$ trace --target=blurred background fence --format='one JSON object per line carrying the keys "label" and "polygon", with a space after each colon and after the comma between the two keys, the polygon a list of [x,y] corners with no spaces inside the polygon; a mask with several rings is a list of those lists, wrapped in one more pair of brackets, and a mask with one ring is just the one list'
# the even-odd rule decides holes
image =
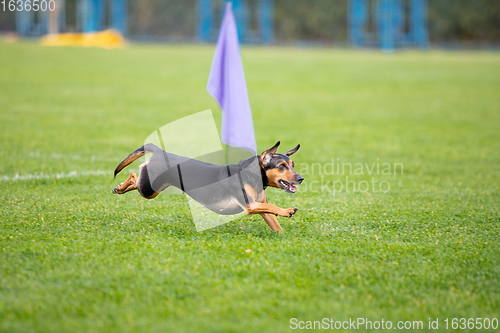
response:
{"label": "blurred background fence", "polygon": [[[291,42],[345,44],[350,40],[350,6],[353,0],[312,0],[302,1],[280,0],[267,0],[270,7],[262,9],[263,0],[245,0],[246,10],[247,42],[268,42],[287,43]],[[427,21],[426,26],[430,42],[436,44],[450,44],[457,43],[475,45],[484,44],[488,45],[500,43],[500,0],[428,0],[426,6]],[[199,41],[203,34],[200,30],[200,17],[204,0],[127,0],[125,11],[127,17],[124,30],[129,38],[138,40],[167,41]],[[57,0],[64,5],[63,19],[59,29],[62,33],[84,31],[85,20],[78,16],[78,9],[86,0]],[[212,9],[211,16],[205,22],[210,28],[205,27],[205,41],[211,41],[215,39],[222,15],[223,0],[213,0],[209,2]],[[16,12],[8,10],[4,11],[0,7],[0,32],[16,31]],[[273,35],[266,37],[262,27],[262,13],[273,16],[267,33]],[[368,17],[365,29],[369,32],[376,31],[377,21]],[[103,27],[112,27],[113,15],[104,15]],[[105,0],[103,11],[108,11],[113,7],[114,0]],[[372,8],[377,0],[362,0],[368,2],[368,7]],[[42,28],[30,33],[36,35],[46,33]],[[40,15],[31,19],[40,23],[44,18]],[[413,0],[402,0],[403,6]]]}

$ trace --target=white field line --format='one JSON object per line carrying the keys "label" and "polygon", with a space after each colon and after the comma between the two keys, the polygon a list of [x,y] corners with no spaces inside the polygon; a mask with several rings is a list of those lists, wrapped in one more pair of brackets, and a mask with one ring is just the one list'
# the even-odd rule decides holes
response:
{"label": "white field line", "polygon": [[0,177],[0,181],[16,181],[21,180],[44,179],[51,179],[74,178],[88,176],[113,175],[112,171],[106,170],[92,170],[88,171],[76,172],[78,171],[63,172],[52,174],[46,174],[42,172],[38,173],[21,175],[17,174],[10,177],[5,175]]}
{"label": "white field line", "polygon": [[94,155],[90,156],[83,156],[76,154],[71,154],[49,153],[51,154],[36,152],[30,152],[26,153],[27,157],[31,159],[40,159],[44,160],[49,159],[60,159],[80,161],[119,161],[123,160],[123,156],[112,157],[106,156],[98,156]]}

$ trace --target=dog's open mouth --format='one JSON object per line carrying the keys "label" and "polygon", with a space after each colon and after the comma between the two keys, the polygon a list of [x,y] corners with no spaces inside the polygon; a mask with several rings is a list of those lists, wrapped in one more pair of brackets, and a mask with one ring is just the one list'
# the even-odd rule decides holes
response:
{"label": "dog's open mouth", "polygon": [[279,180],[279,184],[281,188],[285,190],[286,192],[291,193],[295,193],[297,188],[298,187],[294,185],[283,180]]}

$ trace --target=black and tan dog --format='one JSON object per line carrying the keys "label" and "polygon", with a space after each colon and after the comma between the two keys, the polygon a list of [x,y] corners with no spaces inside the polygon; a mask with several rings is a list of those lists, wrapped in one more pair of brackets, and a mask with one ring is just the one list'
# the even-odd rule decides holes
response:
{"label": "black and tan dog", "polygon": [[152,199],[169,186],[173,186],[181,190],[205,207],[218,214],[227,215],[237,214],[243,211],[248,215],[255,214],[261,215],[273,231],[283,232],[275,216],[290,217],[295,214],[297,208],[283,209],[267,202],[265,189],[269,187],[281,188],[289,193],[295,193],[298,185],[305,179],[294,170],[294,162],[289,158],[300,148],[300,144],[285,154],[276,154],[280,142],[277,142],[273,147],[256,156],[243,160],[238,164],[233,164],[224,166],[212,164],[166,152],[154,144],[148,143],[135,151],[119,164],[114,173],[115,177],[122,169],[147,153],[153,153],[152,157],[140,166],[138,178],[135,173],[131,173],[128,179],[113,190],[114,194],[121,194],[137,189],[142,196],[148,199]]}

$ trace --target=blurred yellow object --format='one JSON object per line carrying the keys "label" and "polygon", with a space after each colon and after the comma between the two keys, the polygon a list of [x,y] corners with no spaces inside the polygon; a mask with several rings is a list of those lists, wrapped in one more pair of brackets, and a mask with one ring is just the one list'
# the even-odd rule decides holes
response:
{"label": "blurred yellow object", "polygon": [[41,44],[47,46],[76,46],[91,47],[114,48],[124,47],[125,40],[121,33],[113,29],[105,30],[105,31],[89,33],[73,33],[51,34],[43,36],[41,40]]}

